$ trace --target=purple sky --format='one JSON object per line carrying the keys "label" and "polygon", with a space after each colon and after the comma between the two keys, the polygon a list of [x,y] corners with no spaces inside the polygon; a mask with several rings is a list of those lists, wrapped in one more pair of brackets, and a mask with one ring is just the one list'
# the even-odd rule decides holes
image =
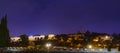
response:
{"label": "purple sky", "polygon": [[73,33],[79,31],[83,30],[81,29],[83,28],[87,30],[89,30],[93,32],[97,32],[114,33],[120,33],[120,0],[0,0],[0,18],[6,14],[7,12],[8,18],[8,26],[10,31],[10,35],[13,36],[18,36],[22,34],[45,34],[54,33],[58,34],[65,33]]}

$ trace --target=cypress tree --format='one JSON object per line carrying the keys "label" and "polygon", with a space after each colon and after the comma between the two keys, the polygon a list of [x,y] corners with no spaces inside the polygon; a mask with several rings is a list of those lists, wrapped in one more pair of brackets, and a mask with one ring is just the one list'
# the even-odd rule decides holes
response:
{"label": "cypress tree", "polygon": [[6,15],[1,19],[0,30],[0,47],[8,47],[10,44],[10,40],[9,31],[7,27],[7,15]]}

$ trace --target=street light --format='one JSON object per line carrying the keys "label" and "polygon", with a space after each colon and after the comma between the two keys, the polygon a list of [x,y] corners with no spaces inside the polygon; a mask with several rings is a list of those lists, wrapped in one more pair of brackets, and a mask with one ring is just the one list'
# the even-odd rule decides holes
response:
{"label": "street light", "polygon": [[48,42],[45,46],[47,47],[49,53],[49,49],[52,45],[49,43]]}
{"label": "street light", "polygon": [[110,37],[106,36],[104,37],[107,39]]}
{"label": "street light", "polygon": [[51,45],[52,44],[48,43],[47,42],[46,47],[51,47]]}
{"label": "street light", "polygon": [[88,45],[88,49],[89,47],[91,50],[92,46],[93,45]]}

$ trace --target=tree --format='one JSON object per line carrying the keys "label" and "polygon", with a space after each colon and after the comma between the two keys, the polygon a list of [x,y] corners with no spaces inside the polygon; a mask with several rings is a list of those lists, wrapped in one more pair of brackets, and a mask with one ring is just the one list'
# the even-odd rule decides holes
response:
{"label": "tree", "polygon": [[29,42],[28,37],[26,34],[24,34],[20,36],[21,41],[21,45],[25,47],[28,46]]}
{"label": "tree", "polygon": [[7,15],[3,17],[1,21],[0,28],[0,47],[6,47],[10,46],[10,40],[9,31],[7,27]]}
{"label": "tree", "polygon": [[90,35],[90,31],[88,29],[85,34],[85,35],[89,36]]}

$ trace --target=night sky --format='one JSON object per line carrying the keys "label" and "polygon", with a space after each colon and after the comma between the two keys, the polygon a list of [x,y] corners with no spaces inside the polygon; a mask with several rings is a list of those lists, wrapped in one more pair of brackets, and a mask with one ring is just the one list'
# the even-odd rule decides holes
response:
{"label": "night sky", "polygon": [[92,32],[98,32],[102,33],[102,32],[111,34],[114,33],[120,33],[120,0],[0,0],[0,20],[6,13],[8,17],[8,26],[10,33],[11,36],[18,36],[22,34],[27,34],[31,35],[38,34],[47,34],[51,33],[60,34],[66,33],[64,34],[73,33],[74,33],[78,31],[81,31],[82,29],[86,30],[90,30]]}

